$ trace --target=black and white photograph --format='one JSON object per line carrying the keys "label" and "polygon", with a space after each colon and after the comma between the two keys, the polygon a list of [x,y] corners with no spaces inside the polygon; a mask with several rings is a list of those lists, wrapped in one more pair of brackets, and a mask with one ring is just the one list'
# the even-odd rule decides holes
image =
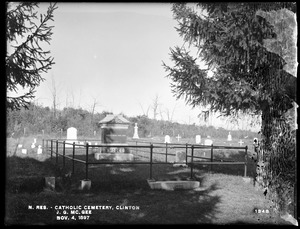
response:
{"label": "black and white photograph", "polygon": [[297,95],[297,2],[5,2],[6,55],[5,59],[6,81],[6,117],[5,200],[4,225],[206,225],[210,226],[245,225],[298,226],[297,153],[298,106]]}

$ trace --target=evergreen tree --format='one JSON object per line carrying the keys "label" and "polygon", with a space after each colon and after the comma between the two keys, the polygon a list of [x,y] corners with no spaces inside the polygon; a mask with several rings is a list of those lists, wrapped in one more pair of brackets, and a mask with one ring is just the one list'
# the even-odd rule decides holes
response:
{"label": "evergreen tree", "polygon": [[56,8],[56,4],[50,4],[46,14],[41,14],[38,18],[36,8],[38,7],[38,3],[32,2],[10,3],[6,2],[6,36],[8,47],[5,60],[6,64],[7,92],[19,93],[21,88],[30,90],[23,94],[14,96],[10,95],[7,98],[6,104],[8,109],[20,109],[22,106],[28,108],[30,101],[34,96],[35,88],[44,80],[41,75],[44,72],[48,71],[54,63],[53,58],[48,54],[51,52],[43,50],[40,43],[45,42],[49,44],[51,39],[53,26],[49,26],[48,22],[53,20],[53,13]]}

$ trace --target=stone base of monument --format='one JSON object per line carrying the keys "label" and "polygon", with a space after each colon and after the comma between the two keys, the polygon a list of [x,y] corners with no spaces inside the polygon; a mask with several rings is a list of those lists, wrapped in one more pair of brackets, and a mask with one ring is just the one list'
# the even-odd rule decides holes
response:
{"label": "stone base of monument", "polygon": [[174,162],[173,167],[188,167],[188,165],[184,163],[175,163]]}
{"label": "stone base of monument", "polygon": [[199,181],[191,180],[187,180],[167,181],[163,181],[147,180],[148,183],[151,189],[158,189],[169,190],[171,191],[177,189],[196,189],[200,187],[200,183]]}
{"label": "stone base of monument", "polygon": [[249,177],[243,177],[243,180],[245,183],[249,183],[253,180]]}
{"label": "stone base of monument", "polygon": [[51,190],[55,190],[55,177],[45,177],[45,186],[46,188]]}
{"label": "stone base of monument", "polygon": [[91,186],[91,180],[85,179],[83,180],[81,180],[81,181],[79,189],[82,190],[90,190]]}
{"label": "stone base of monument", "polygon": [[102,160],[119,161],[133,161],[134,159],[134,155],[130,153],[95,153],[95,159],[98,160]]}

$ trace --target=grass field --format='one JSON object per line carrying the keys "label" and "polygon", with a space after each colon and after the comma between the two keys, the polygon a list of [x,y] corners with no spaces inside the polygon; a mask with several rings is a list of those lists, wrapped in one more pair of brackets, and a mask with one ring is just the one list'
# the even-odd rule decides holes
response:
{"label": "grass field", "polygon": [[[18,150],[13,154],[17,141],[13,139],[8,139],[7,144],[6,174],[5,221],[6,225],[15,224],[44,224],[48,225],[57,224],[182,224],[228,224],[232,225],[241,224],[268,225],[290,225],[289,223],[281,219],[277,213],[272,210],[271,204],[260,191],[256,190],[251,182],[247,184],[243,179],[243,166],[214,166],[211,173],[208,167],[199,166],[194,169],[194,178],[200,182],[200,188],[196,190],[177,190],[173,191],[157,190],[150,190],[147,181],[149,177],[149,165],[89,165],[89,178],[92,182],[91,190],[87,191],[79,190],[80,180],[85,179],[85,168],[83,164],[75,163],[75,174],[70,178],[61,182],[56,191],[52,191],[44,188],[44,176],[62,177],[72,169],[72,164],[70,160],[66,160],[66,167],[62,170],[62,157],[58,161],[59,167],[55,165],[55,157],[51,160],[47,154],[38,155],[33,151],[26,155],[21,154]],[[96,206],[112,206],[112,210],[92,210],[91,214],[85,215],[90,219],[64,220],[66,221],[57,220],[57,212],[54,206]],[[153,165],[153,178],[158,179],[168,179],[173,180],[186,178],[190,176],[190,168],[175,168],[171,165]],[[27,209],[31,206],[35,207],[41,205],[46,206],[47,210]],[[135,206],[137,210],[119,210],[126,206]],[[238,157],[239,153],[227,155],[227,159]],[[248,173],[252,174],[255,168],[249,164]],[[254,209],[268,211],[270,213],[256,213]],[[28,144],[32,139],[22,139],[23,143]],[[226,157],[224,153],[219,153],[222,157]]]}

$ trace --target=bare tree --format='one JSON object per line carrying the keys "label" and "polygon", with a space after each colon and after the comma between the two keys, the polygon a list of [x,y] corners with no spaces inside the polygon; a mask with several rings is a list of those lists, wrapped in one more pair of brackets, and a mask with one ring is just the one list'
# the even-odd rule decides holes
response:
{"label": "bare tree", "polygon": [[171,121],[173,121],[174,113],[177,105],[176,103],[172,110],[172,112],[169,112],[171,111],[167,108],[166,107],[165,112],[167,116],[167,121],[173,122]]}
{"label": "bare tree", "polygon": [[154,97],[152,105],[153,114],[153,118],[156,120],[157,114],[158,116],[158,111],[159,107],[161,104],[159,102],[159,97],[156,93],[155,99]]}
{"label": "bare tree", "polygon": [[93,124],[94,118],[95,109],[98,104],[97,98],[93,97],[93,102],[91,106],[91,110],[90,108],[91,111],[90,111],[92,115],[91,116],[91,124]]}
{"label": "bare tree", "polygon": [[51,86],[50,90],[52,95],[52,99],[53,111],[53,115],[56,119],[57,115],[57,111],[59,104],[59,102],[57,94],[57,88],[55,80],[53,76],[53,73],[51,76]]}
{"label": "bare tree", "polygon": [[141,103],[139,101],[139,104],[142,110],[144,116],[149,117],[149,114],[150,106],[148,106],[146,112],[144,109]]}

